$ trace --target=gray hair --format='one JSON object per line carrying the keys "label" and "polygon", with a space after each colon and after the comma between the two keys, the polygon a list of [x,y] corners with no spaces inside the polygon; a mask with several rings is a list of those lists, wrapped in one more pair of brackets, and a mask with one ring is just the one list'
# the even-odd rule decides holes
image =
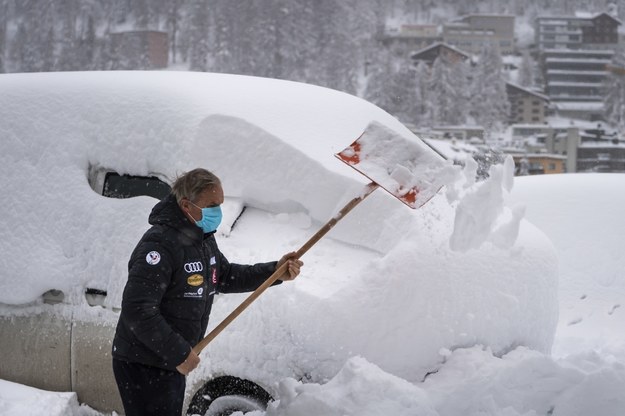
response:
{"label": "gray hair", "polygon": [[221,185],[220,179],[215,175],[207,170],[202,168],[196,168],[177,177],[172,187],[172,192],[175,196],[178,203],[185,198],[193,202],[203,191],[217,185]]}

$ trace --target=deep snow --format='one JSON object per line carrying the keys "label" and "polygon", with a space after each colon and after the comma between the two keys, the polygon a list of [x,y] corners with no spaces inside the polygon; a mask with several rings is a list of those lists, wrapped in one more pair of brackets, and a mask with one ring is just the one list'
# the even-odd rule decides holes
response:
{"label": "deep snow", "polygon": [[[189,378],[189,386],[214,373],[225,372],[264,382],[278,400],[266,413],[270,415],[300,415],[330,405],[339,414],[483,414],[532,414],[550,406],[572,404],[591,376],[610,386],[620,386],[623,364],[609,355],[553,361],[549,355],[558,318],[556,249],[544,233],[523,218],[525,208],[507,202],[513,189],[512,162],[492,169],[489,181],[475,183],[475,163],[449,176],[446,187],[424,207],[414,212],[384,192],[376,192],[303,258],[307,266],[296,282],[272,289],[209,346],[202,364]],[[298,247],[343,204],[359,192],[366,180],[333,157],[375,120],[410,140],[412,134],[389,115],[360,99],[333,91],[301,84],[215,74],[114,72],[106,73],[3,75],[0,80],[0,131],[3,136],[0,169],[3,189],[12,201],[0,207],[0,223],[14,238],[0,240],[5,259],[0,277],[0,302],[11,305],[33,302],[28,311],[41,307],[36,301],[46,289],[65,290],[69,303],[82,300],[85,286],[107,289],[106,310],[78,305],[72,314],[80,319],[116,320],[110,309],[119,306],[128,254],[146,227],[146,218],[155,201],[147,197],[117,200],[97,196],[85,178],[98,165],[134,175],[159,174],[170,179],[183,170],[203,165],[223,178],[230,220],[246,205],[247,209],[233,230],[229,220],[220,228],[219,245],[232,262],[266,261]],[[210,320],[214,325],[241,301],[241,296],[218,297]],[[23,309],[4,305],[1,312],[10,314]],[[621,408],[617,397],[608,411]],[[23,283],[16,288],[13,277],[20,275]],[[541,380],[553,390],[544,394]],[[574,399],[557,401],[569,393]]]}
{"label": "deep snow", "polygon": [[[494,356],[490,349],[481,346],[439,351],[446,362],[423,382],[412,383],[383,371],[376,365],[360,357],[351,357],[336,376],[326,383],[301,383],[291,378],[283,378],[279,384],[277,399],[266,412],[255,412],[250,415],[295,416],[316,414],[333,415],[450,415],[534,416],[548,414],[566,416],[618,416],[625,413],[625,336],[623,330],[624,309],[605,306],[625,303],[621,257],[609,255],[623,246],[625,220],[617,208],[625,203],[623,194],[615,191],[625,188],[625,174],[570,174],[516,178],[510,202],[526,204],[526,215],[548,232],[558,250],[563,278],[559,287],[561,318],[556,338],[553,357],[521,347],[501,357]],[[0,414],[39,415],[41,409],[48,409],[51,415],[66,415],[68,405],[75,414],[85,416],[98,414],[85,407],[78,407],[73,396],[45,392],[0,381]],[[583,317],[578,324],[568,326],[570,314]],[[603,253],[608,256],[599,261],[593,261],[592,253]],[[617,276],[608,286],[603,276]],[[282,214],[280,221],[284,224],[288,219]],[[299,224],[305,226],[306,222],[300,217]],[[592,320],[591,325],[584,325],[585,320]],[[51,409],[65,409],[55,414]],[[592,270],[590,275],[582,270]],[[579,293],[587,295],[582,300]]]}

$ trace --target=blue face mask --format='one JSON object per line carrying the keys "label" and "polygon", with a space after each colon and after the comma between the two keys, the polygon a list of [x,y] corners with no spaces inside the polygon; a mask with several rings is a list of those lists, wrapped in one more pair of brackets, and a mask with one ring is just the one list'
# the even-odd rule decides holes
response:
{"label": "blue face mask", "polygon": [[216,231],[217,228],[221,222],[222,218],[222,211],[220,206],[201,208],[191,202],[192,204],[201,209],[202,213],[202,218],[198,221],[196,221],[196,225],[202,229],[204,233],[208,233]]}

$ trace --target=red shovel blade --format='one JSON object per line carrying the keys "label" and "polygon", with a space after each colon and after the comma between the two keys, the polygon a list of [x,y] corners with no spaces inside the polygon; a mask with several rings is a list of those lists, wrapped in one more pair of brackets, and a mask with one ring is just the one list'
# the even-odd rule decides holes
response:
{"label": "red shovel blade", "polygon": [[369,124],[361,136],[348,147],[335,156],[361,173],[413,209],[420,207],[432,198],[442,186],[442,171],[448,167],[447,162],[416,137],[409,138],[399,134],[379,123],[375,122]]}

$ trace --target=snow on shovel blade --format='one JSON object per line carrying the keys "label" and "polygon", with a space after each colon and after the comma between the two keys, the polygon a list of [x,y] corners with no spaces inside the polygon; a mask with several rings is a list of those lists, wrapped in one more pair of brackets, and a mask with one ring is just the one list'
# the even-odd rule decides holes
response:
{"label": "snow on shovel blade", "polygon": [[361,173],[413,209],[420,207],[433,197],[444,184],[445,170],[449,168],[449,164],[425,144],[415,137],[411,139],[403,136],[377,122],[371,122],[361,136],[348,147],[335,156]]}

